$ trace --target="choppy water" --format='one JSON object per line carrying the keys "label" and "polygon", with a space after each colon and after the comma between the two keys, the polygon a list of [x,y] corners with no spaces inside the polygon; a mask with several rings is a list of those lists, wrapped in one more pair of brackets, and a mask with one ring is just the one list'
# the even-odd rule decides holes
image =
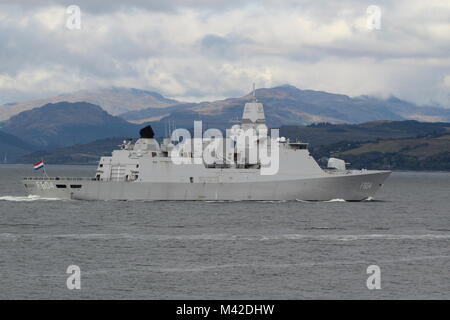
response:
{"label": "choppy water", "polygon": [[[316,203],[294,202],[105,202],[63,201],[25,196],[19,177],[32,174],[30,166],[0,165],[0,299],[32,298],[59,298],[214,299],[330,299],[367,298],[450,299],[450,173],[393,173],[374,201],[357,203],[338,202]],[[49,175],[92,176],[95,168],[78,166],[49,166]],[[381,290],[368,290],[366,286],[366,268],[373,263],[381,268]],[[66,268],[74,264],[81,268],[81,290],[68,290],[66,286]]]}

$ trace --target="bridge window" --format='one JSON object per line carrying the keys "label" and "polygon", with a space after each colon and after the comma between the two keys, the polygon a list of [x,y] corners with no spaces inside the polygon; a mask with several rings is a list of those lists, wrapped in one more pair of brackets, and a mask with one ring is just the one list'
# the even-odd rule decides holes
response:
{"label": "bridge window", "polygon": [[78,189],[82,187],[82,185],[70,185],[70,187],[74,189]]}
{"label": "bridge window", "polygon": [[56,187],[59,188],[66,188],[68,187],[64,184],[57,184]]}
{"label": "bridge window", "polygon": [[308,145],[307,143],[290,143],[289,145],[292,149],[301,150],[307,149]]}

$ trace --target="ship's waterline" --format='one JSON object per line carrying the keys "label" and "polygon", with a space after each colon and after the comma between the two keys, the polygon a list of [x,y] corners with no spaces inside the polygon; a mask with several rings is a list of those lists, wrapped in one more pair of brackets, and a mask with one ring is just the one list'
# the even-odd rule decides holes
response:
{"label": "ship's waterline", "polygon": [[75,181],[62,178],[55,180],[48,179],[40,181],[35,178],[25,183],[28,193],[48,198],[75,199],[86,200],[218,200],[240,201],[245,200],[298,200],[321,201],[336,199],[343,199],[349,201],[360,201],[373,197],[376,192],[383,184],[390,172],[379,171],[368,174],[359,174],[343,176],[335,176],[324,178],[316,178],[297,180],[225,183],[217,182],[202,183],[140,182],[129,183],[124,181],[115,183],[84,180]]}

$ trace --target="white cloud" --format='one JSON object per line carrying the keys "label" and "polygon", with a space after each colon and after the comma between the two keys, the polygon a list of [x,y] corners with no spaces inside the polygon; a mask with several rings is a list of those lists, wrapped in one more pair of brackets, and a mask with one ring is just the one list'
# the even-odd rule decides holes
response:
{"label": "white cloud", "polygon": [[450,70],[448,54],[450,50],[450,4],[439,0],[378,1],[382,12],[382,30],[368,30],[366,26],[366,7],[373,3],[350,0],[330,3],[322,1],[194,1],[129,1],[126,6],[120,1],[77,1],[82,11],[82,30],[69,30],[65,28],[66,8],[57,1],[50,0],[27,6],[23,0],[13,5],[0,5],[0,102],[15,101],[101,86],[125,86],[155,90],[174,98],[202,100],[212,97],[224,97],[248,93],[253,82],[266,87],[289,83],[299,87],[354,95],[371,94],[387,96],[392,94],[421,103],[438,102],[450,108],[448,77]]}

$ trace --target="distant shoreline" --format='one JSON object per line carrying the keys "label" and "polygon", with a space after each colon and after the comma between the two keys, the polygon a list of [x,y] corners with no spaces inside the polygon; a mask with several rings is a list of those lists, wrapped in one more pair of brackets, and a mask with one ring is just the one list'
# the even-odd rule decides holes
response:
{"label": "distant shoreline", "polygon": [[[411,172],[418,173],[450,173],[450,169],[449,171],[441,170],[389,170],[395,173]],[[97,167],[97,165],[93,164],[46,164],[46,166],[68,166],[66,167],[74,166],[93,167]],[[32,168],[32,164],[14,163],[2,163],[1,162],[0,167],[5,166],[30,166],[30,171]],[[359,170],[357,169],[351,169],[354,170]],[[383,170],[385,169],[381,169],[379,170]]]}
{"label": "distant shoreline", "polygon": [[[46,163],[45,166],[86,166],[97,167],[97,165],[95,164],[50,164]],[[27,164],[21,163],[0,163],[0,166],[30,166],[30,168],[31,168],[33,164],[31,163]]]}

